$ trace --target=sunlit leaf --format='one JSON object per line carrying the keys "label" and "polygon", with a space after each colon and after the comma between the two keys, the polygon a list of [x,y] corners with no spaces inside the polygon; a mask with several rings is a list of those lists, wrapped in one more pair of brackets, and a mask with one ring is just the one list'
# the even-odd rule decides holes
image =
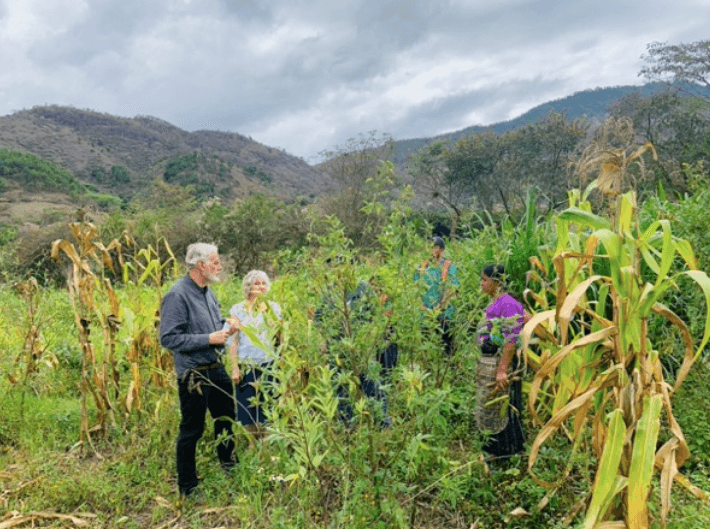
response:
{"label": "sunlit leaf", "polygon": [[660,426],[660,414],[662,407],[662,396],[657,394],[645,399],[644,406],[645,410],[639,421],[633,444],[633,448],[628,477],[627,513],[627,522],[630,529],[648,529],[648,513],[647,500],[653,471],[656,448],[656,442]]}
{"label": "sunlit leaf", "polygon": [[611,502],[627,479],[617,475],[626,436],[626,427],[622,410],[617,409],[609,414],[609,426],[601,460],[597,468],[592,494],[592,499],[586,514],[584,525],[585,529],[592,529],[604,516]]}

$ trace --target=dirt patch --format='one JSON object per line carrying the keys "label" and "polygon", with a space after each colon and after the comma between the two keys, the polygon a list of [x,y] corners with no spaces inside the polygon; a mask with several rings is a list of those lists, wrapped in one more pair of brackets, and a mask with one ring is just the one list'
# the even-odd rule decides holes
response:
{"label": "dirt patch", "polygon": [[57,193],[27,193],[20,190],[13,190],[0,195],[0,224],[7,224],[19,227],[22,231],[36,229],[42,226],[61,220],[72,214],[78,208],[68,195]]}

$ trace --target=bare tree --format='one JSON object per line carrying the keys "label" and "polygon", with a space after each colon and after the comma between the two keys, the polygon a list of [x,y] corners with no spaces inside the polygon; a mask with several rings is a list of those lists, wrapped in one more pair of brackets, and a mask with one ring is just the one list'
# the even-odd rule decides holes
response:
{"label": "bare tree", "polygon": [[343,226],[346,234],[356,245],[371,244],[374,238],[368,236],[377,222],[372,213],[366,213],[363,209],[366,203],[382,200],[396,185],[398,178],[391,162],[394,152],[394,142],[389,134],[379,135],[375,130],[365,134],[360,134],[358,138],[350,138],[346,144],[338,146],[333,150],[320,153],[326,160],[319,166],[338,184],[340,191],[335,196],[323,198],[319,203],[325,214],[338,216]]}
{"label": "bare tree", "polygon": [[655,42],[647,45],[648,54],[641,57],[649,64],[641,69],[639,75],[651,81],[659,81],[671,83],[678,82],[683,83],[683,88],[695,96],[710,102],[710,40],[702,40],[693,43],[672,45],[665,43]]}
{"label": "bare tree", "polygon": [[407,166],[407,170],[418,191],[422,192],[445,207],[451,218],[451,240],[455,238],[458,225],[464,209],[472,203],[472,196],[465,181],[451,179],[446,161],[450,145],[449,139],[434,142],[422,148],[411,157]]}

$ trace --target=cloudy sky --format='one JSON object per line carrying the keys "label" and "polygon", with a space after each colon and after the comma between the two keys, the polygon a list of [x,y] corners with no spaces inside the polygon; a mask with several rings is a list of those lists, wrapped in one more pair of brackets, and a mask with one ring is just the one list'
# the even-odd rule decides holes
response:
{"label": "cloudy sky", "polygon": [[648,42],[681,43],[710,38],[710,2],[706,0],[344,0],[0,0],[0,115],[45,104],[70,105],[121,116],[152,115],[188,130],[208,129],[237,132],[314,162],[318,152],[346,143],[347,139],[374,130],[401,139],[430,136],[474,125],[484,125],[511,119],[542,103],[592,88],[643,83],[638,74]]}

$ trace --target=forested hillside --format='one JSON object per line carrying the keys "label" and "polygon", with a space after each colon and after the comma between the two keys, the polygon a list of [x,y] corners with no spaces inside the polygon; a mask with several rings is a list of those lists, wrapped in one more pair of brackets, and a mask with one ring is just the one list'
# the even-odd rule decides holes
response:
{"label": "forested hillside", "polygon": [[[593,126],[599,125],[609,114],[609,108],[616,102],[627,97],[638,98],[648,98],[669,90],[668,83],[654,82],[638,86],[623,86],[599,88],[582,91],[566,97],[537,106],[524,114],[509,121],[485,125],[477,125],[433,137],[406,139],[398,139],[394,142],[395,150],[395,163],[402,164],[415,152],[436,141],[454,141],[469,135],[492,132],[499,135],[542,121],[551,113],[562,115],[570,121],[583,120]],[[686,88],[688,83],[678,82],[669,88],[682,96],[687,96],[691,94]],[[710,93],[710,88],[701,87],[691,92],[694,96]]]}
{"label": "forested hillside", "polygon": [[239,134],[211,131],[187,132],[164,121],[150,117],[124,118],[87,110],[55,106],[45,106],[22,111],[0,118],[0,147],[34,154],[54,163],[83,181],[117,196],[128,197],[144,190],[156,176],[183,185],[192,184],[201,196],[220,196],[230,200],[253,193],[273,193],[282,197],[313,196],[325,192],[329,185],[327,177],[301,160],[282,151],[261,144]]}

